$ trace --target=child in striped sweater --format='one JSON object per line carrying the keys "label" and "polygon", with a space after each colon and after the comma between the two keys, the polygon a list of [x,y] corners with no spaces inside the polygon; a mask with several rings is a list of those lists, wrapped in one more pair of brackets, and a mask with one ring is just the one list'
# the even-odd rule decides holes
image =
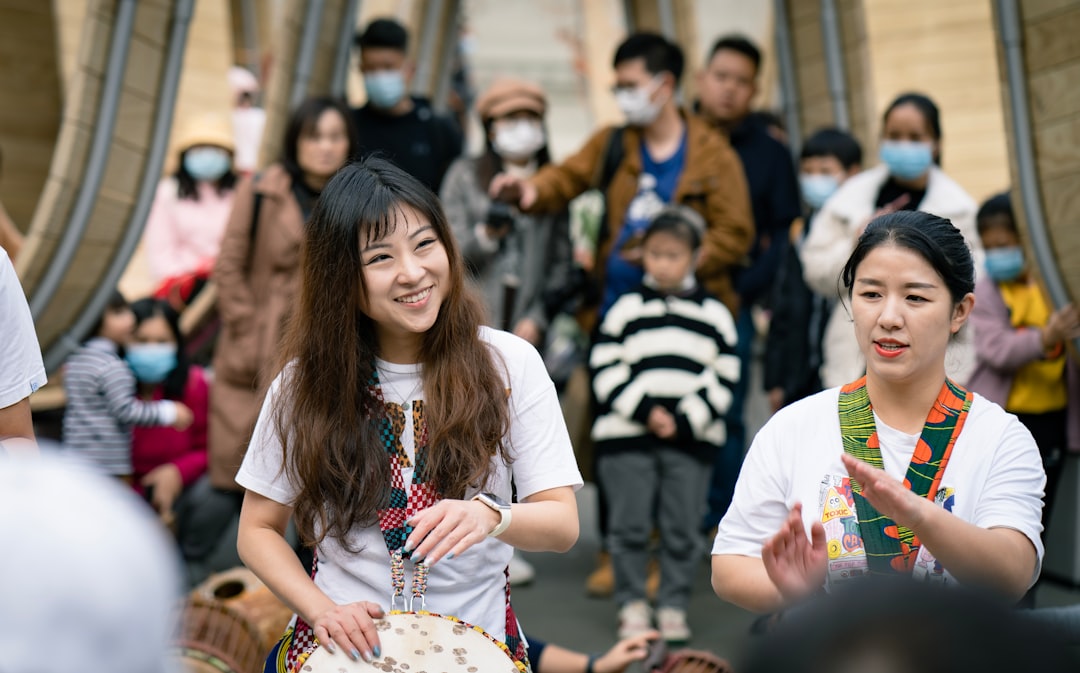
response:
{"label": "child in striped sweater", "polygon": [[67,359],[64,369],[64,384],[67,402],[63,423],[63,443],[66,451],[80,456],[106,473],[129,481],[132,473],[131,450],[132,426],[169,426],[179,430],[185,430],[193,421],[192,411],[180,402],[168,400],[144,401],[137,398],[135,377],[122,357],[122,350],[132,337],[136,318],[120,292],[113,292],[101,319],[89,338]]}
{"label": "child in striped sweater", "polygon": [[680,642],[691,638],[686,615],[694,574],[700,559],[698,525],[703,514],[712,456],[725,439],[724,420],[740,370],[734,349],[737,338],[733,318],[724,304],[704,290],[693,276],[706,224],[699,214],[686,206],[670,206],[660,211],[648,225],[640,250],[645,274],[643,284],[619,297],[604,317],[589,361],[599,410],[592,432],[609,512],[609,545],[615,577],[615,597],[619,607],[619,638],[632,637],[652,628],[653,614],[645,593],[646,569],[652,530],[659,530],[661,578],[656,623],[664,640]]}

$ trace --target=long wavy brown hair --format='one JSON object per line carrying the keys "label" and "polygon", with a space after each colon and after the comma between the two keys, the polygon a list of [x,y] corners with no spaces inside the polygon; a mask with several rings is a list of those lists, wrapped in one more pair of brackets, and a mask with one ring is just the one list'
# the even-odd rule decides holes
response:
{"label": "long wavy brown hair", "polygon": [[384,237],[398,225],[400,208],[409,207],[431,223],[449,258],[449,284],[436,321],[423,338],[420,355],[428,437],[427,467],[430,480],[444,498],[462,498],[467,488],[484,485],[493,472],[492,455],[509,462],[508,448],[502,444],[509,428],[509,410],[504,378],[505,365],[478,335],[484,314],[483,304],[466,285],[460,253],[438,198],[418,181],[385,160],[374,158],[344,167],[327,183],[305,229],[297,304],[284,336],[281,354],[284,375],[273,410],[275,427],[284,447],[283,470],[298,489],[293,516],[302,539],[309,544],[319,543],[328,535],[348,546],[347,534],[355,527],[373,525],[379,509],[389,504],[390,462],[378,430],[387,414],[377,387],[372,386],[379,346],[372,320],[359,308],[366,291],[360,255],[361,244]]}

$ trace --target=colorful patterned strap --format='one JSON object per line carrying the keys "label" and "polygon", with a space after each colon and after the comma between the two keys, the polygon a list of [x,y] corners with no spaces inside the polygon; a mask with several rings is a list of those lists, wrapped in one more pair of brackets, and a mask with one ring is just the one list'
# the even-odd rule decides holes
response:
{"label": "colorful patterned strap", "polygon": [[[916,495],[934,500],[953,448],[965,422],[973,400],[973,394],[947,378],[929,413],[906,473],[905,483]],[[893,574],[911,572],[921,544],[914,532],[878,512],[862,495],[862,487],[853,478],[852,483],[860,531],[866,551],[869,569],[872,574]],[[840,392],[838,406],[844,452],[874,467],[884,468],[879,440],[864,377],[843,387]]]}
{"label": "colorful patterned strap", "polygon": [[[388,507],[379,510],[379,523],[391,560],[393,590],[390,608],[395,609],[398,595],[402,604],[406,604],[404,593],[404,559],[411,559],[411,550],[404,550],[404,544],[414,528],[406,522],[414,515],[438,502],[442,497],[430,482],[427,466],[428,434],[423,400],[416,400],[407,411],[411,412],[414,431],[414,459],[412,463],[400,440],[405,424],[405,410],[401,405],[384,402],[386,416],[376,421],[380,426],[380,436],[390,464],[391,474],[391,493]],[[517,619],[510,602],[510,585],[507,573],[506,586],[506,638],[505,647],[521,670],[526,670],[528,666],[526,644],[520,636]],[[413,595],[408,604],[411,611],[418,597],[423,610],[423,594],[427,586],[427,566],[419,562],[414,569]],[[372,384],[372,393],[383,401],[377,369]],[[406,490],[402,469],[413,466],[410,489]],[[422,573],[423,580],[419,596],[417,579]],[[400,561],[399,576],[394,572],[396,561]]]}

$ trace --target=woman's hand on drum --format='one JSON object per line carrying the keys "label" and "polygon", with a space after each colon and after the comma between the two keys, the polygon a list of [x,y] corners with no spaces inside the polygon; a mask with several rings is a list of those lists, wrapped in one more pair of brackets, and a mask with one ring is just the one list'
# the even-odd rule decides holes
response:
{"label": "woman's hand on drum", "polygon": [[363,601],[344,605],[336,605],[316,615],[312,623],[313,632],[318,641],[333,654],[339,647],[355,661],[361,659],[369,663],[375,658],[381,656],[379,639],[373,619],[383,618],[383,611],[380,606],[371,602]]}
{"label": "woman's hand on drum", "polygon": [[939,510],[928,499],[920,497],[907,488],[899,481],[888,475],[884,470],[872,466],[844,453],[842,460],[851,478],[861,485],[861,493],[880,513],[901,525],[917,531],[927,512],[926,508],[929,504],[933,510]]}
{"label": "woman's hand on drum", "polygon": [[797,503],[792,508],[787,519],[773,537],[763,545],[761,555],[767,574],[785,601],[799,600],[813,593],[824,584],[827,566],[827,543],[824,529],[821,523],[815,521],[812,526],[810,540],[806,536],[802,516],[802,505]]}
{"label": "woman's hand on drum", "polygon": [[430,567],[443,558],[450,559],[461,554],[474,545],[484,540],[499,523],[499,514],[481,502],[449,499],[445,499],[413,516],[408,522],[415,528],[406,541],[405,548],[412,551],[413,559],[424,559]]}

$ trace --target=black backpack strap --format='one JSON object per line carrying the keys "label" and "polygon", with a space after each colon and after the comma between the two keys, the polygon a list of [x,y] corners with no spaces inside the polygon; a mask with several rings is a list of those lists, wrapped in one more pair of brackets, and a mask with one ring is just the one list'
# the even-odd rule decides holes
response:
{"label": "black backpack strap", "polygon": [[622,162],[625,154],[623,139],[626,126],[620,126],[613,129],[606,142],[600,174],[595,187],[605,194],[619,166]]}

